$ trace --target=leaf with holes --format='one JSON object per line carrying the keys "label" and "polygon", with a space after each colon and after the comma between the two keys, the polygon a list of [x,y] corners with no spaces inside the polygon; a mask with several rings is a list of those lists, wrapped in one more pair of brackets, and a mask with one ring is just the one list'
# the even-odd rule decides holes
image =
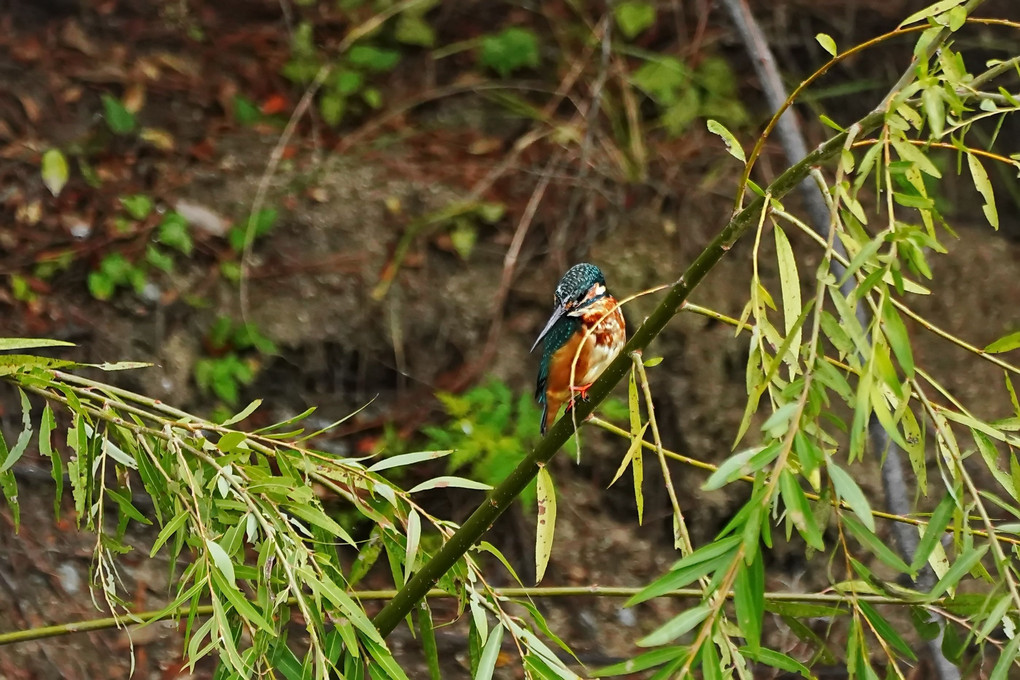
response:
{"label": "leaf with holes", "polygon": [[981,163],[974,154],[967,154],[968,165],[972,178],[975,187],[985,201],[982,208],[984,214],[987,220],[992,227],[997,230],[999,226],[999,221],[993,189],[987,173]]}
{"label": "leaf with holes", "polygon": [[726,146],[727,152],[742,163],[746,163],[746,157],[741,145],[734,135],[723,125],[718,121],[710,119],[707,123],[708,130],[721,138]]}
{"label": "leaf with holes", "polygon": [[546,466],[539,468],[537,479],[537,504],[536,551],[536,583],[541,582],[547,568],[551,553],[555,529],[556,513],[556,497],[554,484]]}

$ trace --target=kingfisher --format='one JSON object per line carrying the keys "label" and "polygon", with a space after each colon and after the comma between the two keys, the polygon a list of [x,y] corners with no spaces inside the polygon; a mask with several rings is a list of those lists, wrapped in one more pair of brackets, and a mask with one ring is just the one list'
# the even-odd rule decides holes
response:
{"label": "kingfisher", "polygon": [[555,288],[554,311],[530,351],[543,341],[543,352],[538,375],[536,398],[543,408],[540,430],[543,435],[555,419],[562,404],[568,401],[567,410],[572,406],[575,392],[581,399],[587,399],[587,391],[598,377],[618,355],[626,342],[625,322],[618,303],[608,291],[603,272],[590,262],[573,265],[563,276]]}

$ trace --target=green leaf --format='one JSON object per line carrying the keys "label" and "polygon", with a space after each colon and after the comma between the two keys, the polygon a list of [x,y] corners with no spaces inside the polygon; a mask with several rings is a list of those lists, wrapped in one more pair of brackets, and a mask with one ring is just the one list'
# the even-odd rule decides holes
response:
{"label": "green leaf", "polygon": [[833,57],[837,56],[838,52],[836,44],[832,37],[824,33],[819,33],[814,37],[821,47]]}
{"label": "green leaf", "polygon": [[853,515],[843,514],[842,519],[845,525],[858,540],[885,564],[901,573],[912,573],[909,567],[901,557],[893,551],[893,549],[859,521]]}
{"label": "green leaf", "polygon": [[709,543],[688,555],[675,564],[669,572],[644,588],[628,600],[625,606],[632,606],[663,595],[677,589],[681,588],[731,562],[739,545],[742,541],[742,536],[730,536]]}
{"label": "green leaf", "polygon": [[905,374],[908,379],[913,377],[915,367],[908,333],[905,324],[887,297],[882,309],[882,323],[884,332],[890,346]]}
{"label": "green leaf", "polygon": [[501,647],[503,635],[505,630],[502,626],[498,626],[488,637],[484,647],[478,664],[478,668],[473,677],[473,680],[491,680],[493,675]]}
{"label": "green leaf", "polygon": [[339,124],[343,118],[346,108],[346,97],[341,94],[333,92],[326,92],[320,99],[318,104],[320,113],[326,123],[331,126],[335,126]]}
{"label": "green leaf", "polygon": [[800,486],[788,468],[783,468],[780,473],[780,491],[786,507],[786,514],[788,519],[798,530],[807,543],[813,548],[820,551],[824,550],[824,541],[810,506]]}
{"label": "green leaf", "polygon": [[492,489],[491,485],[457,476],[439,476],[420,483],[407,492],[411,494],[431,489],[454,488],[462,488],[466,489],[487,491]]}
{"label": "green leaf", "polygon": [[59,196],[69,177],[69,168],[65,155],[58,149],[53,148],[46,151],[43,155],[41,161],[41,176],[44,184],[54,197]]}
{"label": "green leaf", "polygon": [[173,258],[160,250],[154,245],[150,243],[146,248],[145,261],[157,269],[169,273],[173,271]]}
{"label": "green leaf", "polygon": [[885,235],[879,235],[865,243],[853,258],[846,270],[839,284],[841,286],[847,282],[864,264],[878,264],[874,260],[878,251],[885,243]]}
{"label": "green leaf", "polygon": [[242,421],[252,414],[262,403],[263,399],[255,399],[246,407],[235,415],[221,423],[222,426],[226,427]]}
{"label": "green leaf", "polygon": [[707,129],[722,139],[726,147],[727,152],[742,163],[746,163],[746,157],[742,148],[739,142],[736,138],[726,127],[716,120],[711,119],[707,121]]}
{"label": "green leaf", "polygon": [[95,299],[102,301],[110,300],[115,290],[115,284],[109,276],[101,272],[94,271],[89,273],[87,282],[90,293]]}
{"label": "green leaf", "polygon": [[430,680],[441,680],[442,676],[439,661],[439,656],[431,613],[427,600],[422,600],[416,608],[417,612],[418,626],[422,642],[423,651],[429,671]]}
{"label": "green leaf", "polygon": [[785,233],[779,226],[775,224],[774,231],[783,302],[784,326],[785,336],[793,332],[792,348],[792,359],[783,358],[790,364],[791,376],[797,371],[797,357],[801,344],[802,332],[800,328],[793,330],[802,311],[802,305],[799,275],[792,247]]}
{"label": "green leaf", "polygon": [[874,629],[875,634],[882,640],[909,660],[916,661],[916,656],[911,648],[896,631],[894,627],[869,603],[865,600],[857,600],[857,605]]}
{"label": "green leaf", "polygon": [[360,72],[348,69],[338,68],[334,70],[333,78],[333,86],[337,93],[345,96],[349,96],[356,93],[361,89],[364,83],[364,77]]}
{"label": "green leaf", "polygon": [[22,429],[14,446],[8,451],[0,450],[0,454],[6,454],[6,456],[0,459],[0,473],[4,473],[8,470],[22,457],[28,446],[32,437],[33,431],[31,416],[31,406],[26,393],[19,386],[18,391],[19,391],[22,411]]}
{"label": "green leaf", "polygon": [[622,34],[628,39],[632,39],[646,29],[653,25],[656,19],[656,9],[651,3],[637,0],[627,0],[616,5],[613,10],[615,20]]}
{"label": "green leaf", "polygon": [[286,504],[285,506],[288,512],[305,521],[321,528],[352,546],[356,548],[357,544],[347,531],[328,516],[320,506],[315,506],[303,504]]}
{"label": "green leaf", "polygon": [[[936,178],[941,178],[941,173],[930,158],[920,149],[901,136],[893,135],[891,139],[894,148],[901,159],[910,163],[929,176]],[[918,203],[908,207],[931,207],[930,199],[919,196],[914,196]]]}
{"label": "green leaf", "polygon": [[941,88],[937,85],[933,84],[925,88],[922,92],[922,105],[932,134],[936,139],[943,135],[946,118],[945,109],[945,103]]}
{"label": "green leaf", "polygon": [[[18,489],[17,482],[13,470],[9,470],[0,474],[0,491],[6,500],[11,511],[15,532],[17,533],[20,527],[20,505],[18,501]],[[6,452],[3,443],[2,435],[0,435],[0,456]]]}
{"label": "green leaf", "polygon": [[719,658],[718,651],[716,644],[710,639],[705,642],[701,647],[699,655],[701,659],[702,680],[724,680],[723,671],[724,666]]}
{"label": "green leaf", "polygon": [[909,16],[901,22],[900,27],[906,26],[913,23],[933,17],[964,3],[966,0],[940,0]]}
{"label": "green leaf", "polygon": [[179,251],[186,256],[190,255],[193,249],[193,243],[188,223],[184,217],[174,211],[166,213],[158,228],[157,235],[158,240],[166,245]]}
{"label": "green leaf", "polygon": [[1012,599],[1010,595],[1002,595],[996,605],[988,614],[983,625],[977,632],[976,639],[979,643],[990,635],[992,631],[1004,624],[1004,619],[1012,604]]}
{"label": "green leaf", "polygon": [[122,449],[109,439],[111,438],[104,434],[102,442],[103,448],[103,454],[108,456],[119,464],[131,469],[137,469],[137,462],[133,456]]}
{"label": "green leaf", "polygon": [[59,452],[53,448],[51,439],[52,432],[55,428],[55,418],[49,403],[46,403],[41,417],[39,437],[39,449],[40,455],[51,459],[51,474],[56,486],[54,502],[54,515],[59,521],[63,488],[63,461]]}
{"label": "green leaf", "polygon": [[435,31],[423,16],[424,12],[420,11],[406,11],[401,13],[396,23],[394,34],[395,39],[404,44],[413,45],[428,48],[434,46],[436,41]]}
{"label": "green leaf", "polygon": [[220,544],[211,539],[206,539],[206,546],[213,563],[232,587],[236,587],[235,578],[234,566],[229,556]]}
{"label": "green leaf", "polygon": [[[1014,387],[1008,371],[1004,371],[1004,377],[1007,391],[1009,394],[1011,403],[1018,418],[1020,418],[1020,399],[1018,399],[1017,392]],[[1016,488],[1020,488],[1020,484],[1018,484]]]}
{"label": "green leaf", "polygon": [[929,598],[934,600],[946,592],[955,588],[960,579],[974,568],[980,561],[989,548],[988,543],[977,547],[970,547],[963,552],[928,594]]}
{"label": "green leaf", "polygon": [[988,680],[1006,680],[1009,676],[1011,668],[1016,664],[1018,658],[1018,651],[1020,651],[1020,635],[1015,635],[1003,649],[999,658],[988,677]]}
{"label": "green leaf", "polygon": [[748,564],[746,558],[739,568],[734,585],[734,602],[737,620],[741,632],[750,648],[756,650],[760,648],[764,610],[764,590],[765,578],[762,557],[760,550],[755,550],[752,561]]}
{"label": "green leaf", "polygon": [[479,59],[482,66],[495,70],[500,76],[505,78],[520,69],[538,67],[540,63],[538,40],[536,35],[532,30],[516,27],[510,27],[498,34],[485,36],[482,40]]}
{"label": "green leaf", "polygon": [[76,366],[75,362],[31,355],[15,354],[2,354],[0,358],[0,376],[22,373],[27,374],[38,371],[46,371],[71,366]]}
{"label": "green leaf", "polygon": [[263,116],[257,105],[249,99],[241,95],[234,95],[233,100],[233,115],[236,122],[242,126],[249,126],[253,125],[261,120]]}
{"label": "green leaf", "polygon": [[992,227],[997,230],[999,226],[999,220],[995,200],[994,192],[990,181],[986,171],[975,154],[967,153],[968,165],[972,178],[975,187],[984,199],[984,203],[982,207],[983,212],[987,220]]}
{"label": "green leaf", "polygon": [[74,347],[74,343],[58,340],[42,338],[0,338],[0,351],[5,351],[51,347]]}
{"label": "green leaf", "polygon": [[278,219],[279,214],[277,209],[273,208],[265,208],[256,213],[250,215],[246,223],[247,227],[254,230],[254,237],[264,236],[272,230]]}
{"label": "green leaf", "polygon": [[551,476],[546,466],[541,466],[538,471],[537,482],[537,512],[536,539],[536,583],[542,582],[551,554],[555,529],[556,515],[556,498],[555,487]]}
{"label": "green leaf", "polygon": [[146,517],[131,503],[131,499],[128,493],[123,492],[110,488],[106,488],[106,495],[114,499],[124,516],[146,525],[151,525],[153,522]]}
{"label": "green leaf", "polygon": [[452,453],[452,450],[440,450],[436,451],[425,451],[402,454],[385,458],[377,462],[367,469],[372,472],[378,472],[392,468],[410,465],[415,465],[430,460],[441,458],[447,456]]}
{"label": "green leaf", "polygon": [[983,351],[987,353],[1001,353],[1011,351],[1020,348],[1020,331],[1016,331],[1000,338],[986,346]]}
{"label": "green leaf", "polygon": [[670,642],[693,629],[704,621],[712,610],[711,606],[707,604],[702,604],[684,611],[668,621],[651,633],[635,642],[638,646],[645,647],[661,646]]}
{"label": "green leaf", "polygon": [[635,657],[597,670],[591,673],[591,677],[598,678],[631,675],[671,662],[678,661],[682,663],[690,655],[687,646],[671,646],[646,652]]}
{"label": "green leaf", "polygon": [[119,200],[129,215],[134,219],[139,220],[143,220],[150,214],[153,207],[153,203],[151,198],[144,194],[135,194],[133,195],[121,196]]}
{"label": "green leaf", "polygon": [[158,551],[166,542],[169,538],[173,535],[187,522],[191,515],[189,510],[185,508],[179,512],[162,528],[157,537],[150,552],[149,558],[154,557]]}
{"label": "green leaf", "polygon": [[[728,484],[744,474],[748,474],[752,471],[746,467],[751,458],[764,450],[763,446],[755,446],[738,452],[732,455],[720,464],[702,486],[702,490],[709,491],[716,490]],[[779,450],[778,446],[774,448],[777,456]]]}
{"label": "green leaf", "polygon": [[695,115],[700,102],[697,92],[690,84],[692,76],[690,69],[679,59],[669,56],[658,56],[649,60],[635,71],[630,77],[632,83],[663,107],[668,107],[678,104],[685,105],[692,110],[691,117]]}
{"label": "green leaf", "polygon": [[923,533],[910,566],[910,572],[915,573],[927,562],[935,546],[941,539],[956,507],[956,501],[948,492],[933,512]]}
{"label": "green leaf", "polygon": [[449,234],[453,247],[462,260],[467,261],[470,257],[478,238],[478,230],[473,221],[465,218],[454,220],[454,224]]}
{"label": "green leaf", "polygon": [[753,648],[749,646],[740,648],[740,653],[747,658],[764,665],[786,671],[790,673],[798,673],[805,678],[812,679],[816,677],[807,666],[781,652],[766,648]]}
{"label": "green leaf", "polygon": [[394,658],[381,639],[370,638],[364,640],[363,644],[375,662],[368,667],[367,678],[386,678],[394,680],[407,680],[407,676]]}
{"label": "green leaf", "polygon": [[866,497],[851,475],[840,467],[830,458],[827,462],[827,470],[835,488],[837,496],[847,503],[852,510],[870,531],[875,532],[875,525],[870,506]]}
{"label": "green leaf", "polygon": [[406,527],[406,542],[404,560],[404,584],[409,580],[416,567],[416,563],[419,557],[418,552],[421,536],[421,521],[420,516],[417,511],[412,508],[409,512]]}
{"label": "green leaf", "polygon": [[383,100],[381,91],[377,88],[369,87],[362,90],[361,95],[362,100],[369,106],[374,109],[379,109],[382,105]]}
{"label": "green leaf", "polygon": [[792,418],[796,416],[800,405],[798,402],[790,402],[779,406],[765,421],[762,426],[762,431],[773,437],[780,437],[788,431]]}
{"label": "green leaf", "polygon": [[121,101],[107,94],[102,94],[101,97],[107,123],[111,131],[119,135],[127,134],[131,132],[135,129],[137,124],[134,115],[124,107]]}
{"label": "green leaf", "polygon": [[246,432],[230,431],[222,435],[216,445],[217,449],[225,453],[229,453],[235,449],[245,441],[247,437]]}
{"label": "green leaf", "polygon": [[348,55],[348,61],[353,65],[371,72],[382,72],[391,70],[400,61],[401,55],[399,51],[380,48],[369,45],[359,45],[352,47]]}
{"label": "green leaf", "polygon": [[235,584],[228,582],[225,574],[214,570],[212,577],[217,586],[217,594],[223,595],[239,615],[247,621],[255,624],[258,628],[275,637],[277,632],[270,622],[264,617],[244,595]]}

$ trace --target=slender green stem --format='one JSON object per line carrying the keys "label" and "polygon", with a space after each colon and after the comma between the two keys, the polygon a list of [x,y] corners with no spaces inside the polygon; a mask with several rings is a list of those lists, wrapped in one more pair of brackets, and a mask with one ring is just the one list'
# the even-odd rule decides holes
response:
{"label": "slender green stem", "polygon": [[[172,611],[154,610],[66,623],[9,632],[0,634],[0,646],[78,633],[117,628],[127,625],[147,625],[163,620],[175,619],[189,614],[193,609],[188,605]],[[497,589],[498,595],[509,598],[534,598],[594,596],[620,598],[630,598],[642,591],[640,587],[588,586],[553,586],[549,587],[522,587]],[[834,592],[817,593],[765,592],[765,602],[780,603],[810,603],[838,607],[847,605],[845,596]],[[930,608],[944,608],[949,602],[944,598],[924,603],[888,595],[873,594],[857,596],[859,600],[880,605],[921,605]],[[360,601],[391,600],[399,593],[396,589],[353,591],[350,595]],[[700,599],[704,594],[703,589],[685,588],[667,592],[658,597]],[[427,599],[457,598],[457,594],[431,588],[426,594]],[[206,617],[213,613],[212,605],[201,605],[195,608],[196,616]],[[732,599],[733,593],[728,591],[725,598]]]}

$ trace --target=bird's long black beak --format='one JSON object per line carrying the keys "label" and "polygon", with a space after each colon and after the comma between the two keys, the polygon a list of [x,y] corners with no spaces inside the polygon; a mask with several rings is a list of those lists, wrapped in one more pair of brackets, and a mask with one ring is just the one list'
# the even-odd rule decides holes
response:
{"label": "bird's long black beak", "polygon": [[544,338],[556,323],[567,311],[563,303],[558,303],[547,323],[535,341],[530,351],[533,351]]}

